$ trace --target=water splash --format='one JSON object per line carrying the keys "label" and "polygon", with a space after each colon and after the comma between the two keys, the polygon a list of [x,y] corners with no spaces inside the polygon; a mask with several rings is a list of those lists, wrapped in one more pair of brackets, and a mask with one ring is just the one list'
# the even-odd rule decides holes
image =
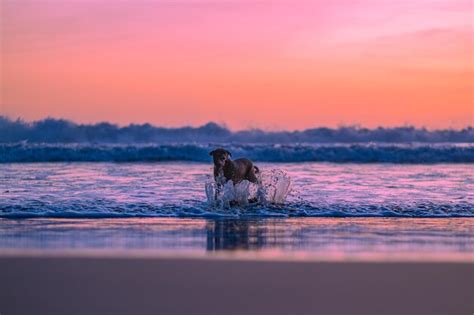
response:
{"label": "water splash", "polygon": [[292,191],[291,180],[287,173],[282,170],[278,169],[273,169],[268,172],[262,172],[259,179],[262,184],[261,185],[262,192],[264,193],[264,197],[266,201],[275,204],[283,204],[291,191]]}
{"label": "water splash", "polygon": [[292,189],[290,177],[283,170],[277,169],[273,169],[269,171],[263,171],[258,174],[258,182],[257,184],[244,180],[235,186],[231,179],[222,185],[218,185],[211,176],[208,176],[205,186],[205,190],[208,204],[212,207],[221,209],[228,208],[235,205],[242,206],[247,206],[250,204],[258,204],[262,205],[275,204],[283,204]]}

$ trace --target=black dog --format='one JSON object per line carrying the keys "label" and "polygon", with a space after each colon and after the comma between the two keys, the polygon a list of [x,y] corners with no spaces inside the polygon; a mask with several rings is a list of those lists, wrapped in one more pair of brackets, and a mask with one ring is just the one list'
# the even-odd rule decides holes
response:
{"label": "black dog", "polygon": [[214,164],[214,176],[217,183],[222,185],[229,180],[233,181],[234,185],[239,183],[243,180],[247,180],[253,183],[257,183],[258,181],[255,173],[259,173],[259,169],[253,165],[252,161],[244,158],[240,158],[235,160],[230,160],[231,153],[225,149],[219,148],[209,153],[213,158]]}

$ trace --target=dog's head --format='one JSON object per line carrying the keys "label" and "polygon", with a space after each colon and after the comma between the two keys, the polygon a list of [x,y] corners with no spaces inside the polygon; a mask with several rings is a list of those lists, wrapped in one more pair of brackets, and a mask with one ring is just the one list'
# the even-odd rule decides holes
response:
{"label": "dog's head", "polygon": [[219,168],[223,168],[227,160],[229,160],[231,156],[231,153],[228,151],[224,149],[220,148],[217,149],[212,151],[208,154],[211,155],[213,157],[214,165]]}

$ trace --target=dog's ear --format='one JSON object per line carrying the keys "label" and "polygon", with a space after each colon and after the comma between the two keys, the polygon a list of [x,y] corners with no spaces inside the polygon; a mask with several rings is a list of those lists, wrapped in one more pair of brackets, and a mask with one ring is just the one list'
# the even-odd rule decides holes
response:
{"label": "dog's ear", "polygon": [[232,157],[232,155],[229,151],[225,150],[226,153],[231,157]]}
{"label": "dog's ear", "polygon": [[215,150],[214,150],[209,153],[210,157],[211,155],[212,157],[215,152]]}

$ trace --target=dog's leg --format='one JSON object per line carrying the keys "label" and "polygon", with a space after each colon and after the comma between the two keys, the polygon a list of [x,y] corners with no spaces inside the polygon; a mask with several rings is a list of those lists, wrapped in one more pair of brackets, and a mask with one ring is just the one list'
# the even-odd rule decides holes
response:
{"label": "dog's leg", "polygon": [[215,180],[216,187],[215,192],[215,200],[217,201],[223,189],[225,182],[225,178],[222,171],[214,170]]}
{"label": "dog's leg", "polygon": [[215,184],[214,197],[214,201],[217,201],[219,193],[221,189],[221,187],[219,183],[218,184],[217,180],[215,180]]}

